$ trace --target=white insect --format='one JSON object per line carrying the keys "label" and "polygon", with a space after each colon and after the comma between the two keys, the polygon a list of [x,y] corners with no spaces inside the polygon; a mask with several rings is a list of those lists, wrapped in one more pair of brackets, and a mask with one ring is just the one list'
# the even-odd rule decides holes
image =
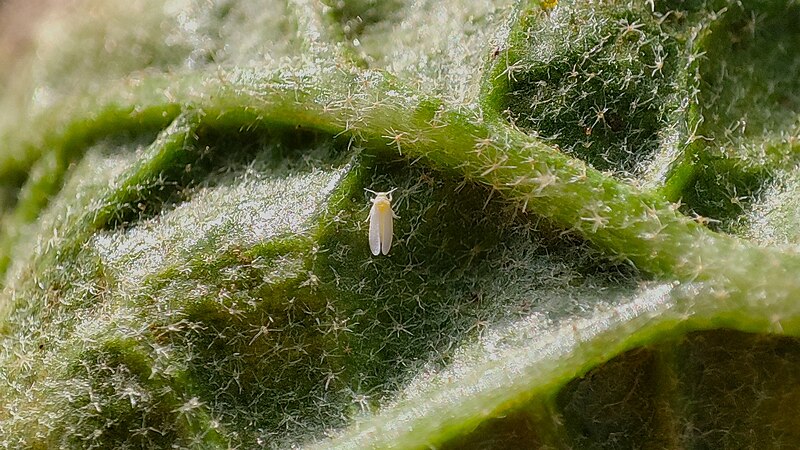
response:
{"label": "white insect", "polygon": [[371,200],[372,204],[368,219],[369,223],[369,242],[371,251],[373,255],[377,255],[381,253],[384,255],[388,254],[393,240],[393,219],[398,217],[391,208],[392,194],[396,188],[386,192],[376,192],[368,189],[364,189],[376,196]]}

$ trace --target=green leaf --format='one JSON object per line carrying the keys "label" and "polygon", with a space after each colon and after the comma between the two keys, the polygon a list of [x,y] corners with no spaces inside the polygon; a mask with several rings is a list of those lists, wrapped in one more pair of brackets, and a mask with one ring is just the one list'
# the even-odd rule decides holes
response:
{"label": "green leaf", "polygon": [[[630,2],[306,1],[235,2],[82,0],[43,18],[28,53],[3,69],[0,93],[0,225],[0,446],[11,448],[541,448],[664,448],[797,447],[800,324],[796,148],[800,133],[797,79],[800,8],[795,2]],[[370,193],[394,189],[394,242],[389,255],[371,256],[367,236]]]}

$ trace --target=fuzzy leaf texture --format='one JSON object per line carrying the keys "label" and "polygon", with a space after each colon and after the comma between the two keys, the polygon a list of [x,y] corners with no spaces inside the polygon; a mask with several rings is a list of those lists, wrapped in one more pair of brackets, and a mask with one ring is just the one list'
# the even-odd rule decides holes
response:
{"label": "fuzzy leaf texture", "polygon": [[[52,5],[25,48],[0,69],[0,445],[4,448],[295,448],[309,449],[422,448],[797,448],[800,444],[800,175],[797,156],[800,138],[800,5],[795,1],[652,0],[648,1],[294,0],[82,0]],[[368,188],[394,192],[394,242],[390,254],[372,257],[367,239]]]}

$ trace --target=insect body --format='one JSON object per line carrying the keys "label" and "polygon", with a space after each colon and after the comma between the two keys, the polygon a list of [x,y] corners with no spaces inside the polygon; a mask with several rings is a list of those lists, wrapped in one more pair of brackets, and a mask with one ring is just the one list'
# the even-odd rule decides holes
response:
{"label": "insect body", "polygon": [[372,204],[368,219],[369,223],[369,242],[371,251],[373,255],[377,255],[381,253],[385,255],[390,251],[393,238],[393,219],[398,217],[391,208],[392,194],[396,189],[393,189],[387,192],[376,192],[368,189],[364,189],[376,196],[371,200]]}

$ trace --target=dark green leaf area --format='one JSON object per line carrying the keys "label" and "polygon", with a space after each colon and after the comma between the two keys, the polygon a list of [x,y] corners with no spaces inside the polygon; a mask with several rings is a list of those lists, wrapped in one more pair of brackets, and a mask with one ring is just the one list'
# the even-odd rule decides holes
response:
{"label": "dark green leaf area", "polygon": [[[708,146],[719,151],[727,151],[746,158],[754,143],[764,140],[773,145],[786,144],[785,140],[798,133],[797,115],[800,111],[800,81],[796,75],[800,69],[800,58],[793,51],[800,43],[800,6],[790,2],[748,2],[745,6],[731,5],[717,21],[711,23],[708,35],[702,43],[706,52],[700,63],[701,88],[698,103],[704,120],[698,132],[710,140]],[[769,147],[761,150],[769,156]],[[736,148],[746,144],[744,149]]]}
{"label": "dark green leaf area", "polygon": [[576,3],[560,7],[548,15],[536,10],[523,16],[517,25],[515,46],[505,55],[493,74],[493,83],[501,85],[500,92],[505,91],[497,106],[514,124],[557,145],[563,150],[587,161],[598,169],[630,174],[642,173],[660,145],[659,131],[666,125],[670,114],[679,107],[675,94],[680,79],[679,72],[681,68],[680,40],[668,34],[672,23],[664,25],[642,4],[611,3],[602,5]]}
{"label": "dark green leaf area", "polygon": [[681,200],[684,204],[682,208],[687,215],[699,215],[702,221],[712,229],[729,232],[737,232],[742,225],[742,214],[749,210],[755,196],[760,194],[766,182],[772,178],[772,172],[762,167],[749,166],[740,160],[710,158],[698,164],[698,173],[692,185],[684,190]]}
{"label": "dark green leaf area", "polygon": [[474,450],[491,449],[506,450],[517,449],[521,450],[532,449],[539,449],[545,447],[548,440],[542,436],[542,425],[559,419],[552,417],[548,417],[541,411],[529,408],[519,408],[521,409],[505,414],[501,417],[485,420],[473,430],[449,441],[440,447],[444,450]]}
{"label": "dark green leaf area", "polygon": [[800,70],[800,58],[792,51],[800,45],[800,8],[797,4],[778,2],[748,2],[741,4],[732,4],[713,12],[707,12],[707,28],[702,34],[703,57],[698,60],[698,92],[695,109],[697,116],[693,119],[685,159],[676,167],[667,185],[683,185],[682,190],[670,196],[684,200],[687,212],[699,214],[721,222],[720,228],[728,231],[735,230],[742,214],[761,199],[764,187],[774,180],[776,175],[796,165],[800,128],[797,118],[800,113],[800,82],[796,75]]}
{"label": "dark green leaf area", "polygon": [[[248,249],[236,249],[211,261],[197,261],[188,277],[169,272],[163,274],[164,285],[156,291],[157,298],[170,300],[171,305],[144,302],[143,307],[150,311],[156,332],[154,339],[157,344],[173,348],[178,366],[186,369],[180,374],[191,382],[188,390],[219,423],[224,424],[229,436],[247,446],[269,443],[272,447],[310,433],[319,434],[325,428],[344,425],[350,406],[350,398],[338,378],[345,369],[343,364],[347,321],[326,296],[311,288],[314,275],[303,271],[303,256],[295,251],[295,247],[307,251],[305,243],[275,243]],[[279,274],[288,276],[280,281],[271,280]]]}
{"label": "dark green leaf area", "polygon": [[668,391],[671,380],[664,376],[658,354],[650,349],[640,349],[623,354],[580,378],[572,381],[559,392],[555,400],[555,411],[564,427],[563,441],[577,448],[632,448],[642,446],[645,442],[654,447],[670,448],[675,437],[667,398],[662,398],[662,393]]}
{"label": "dark green leaf area", "polygon": [[358,39],[365,29],[378,23],[391,19],[403,5],[403,2],[396,0],[325,0],[324,3],[330,7],[329,13],[332,18],[338,25],[346,41],[352,43],[353,39]]}
{"label": "dark green leaf area", "polygon": [[531,449],[547,447],[602,449],[651,448],[790,448],[799,436],[793,419],[798,413],[797,401],[799,396],[797,366],[800,361],[796,338],[757,335],[726,330],[691,333],[678,341],[670,340],[627,352],[567,384],[552,398],[537,398],[480,424],[477,428],[448,442],[445,448],[500,448]]}
{"label": "dark green leaf area", "polygon": [[674,351],[674,370],[677,380],[677,410],[681,415],[680,425],[685,447],[696,448],[733,448],[738,447],[761,448],[791,448],[800,438],[800,431],[795,420],[799,413],[800,397],[800,373],[797,369],[800,359],[797,338],[755,335],[731,331],[716,331],[704,333],[692,333]]}
{"label": "dark green leaf area", "polygon": [[49,401],[53,407],[62,401],[60,412],[63,416],[52,434],[51,445],[75,448],[99,448],[103,446],[124,447],[146,447],[167,446],[175,442],[181,442],[181,429],[185,425],[177,416],[176,411],[180,404],[176,399],[176,393],[159,377],[151,377],[151,361],[137,342],[117,336],[107,336],[106,340],[92,348],[85,349],[76,357],[67,372],[67,377],[60,383],[63,390],[54,392]]}

